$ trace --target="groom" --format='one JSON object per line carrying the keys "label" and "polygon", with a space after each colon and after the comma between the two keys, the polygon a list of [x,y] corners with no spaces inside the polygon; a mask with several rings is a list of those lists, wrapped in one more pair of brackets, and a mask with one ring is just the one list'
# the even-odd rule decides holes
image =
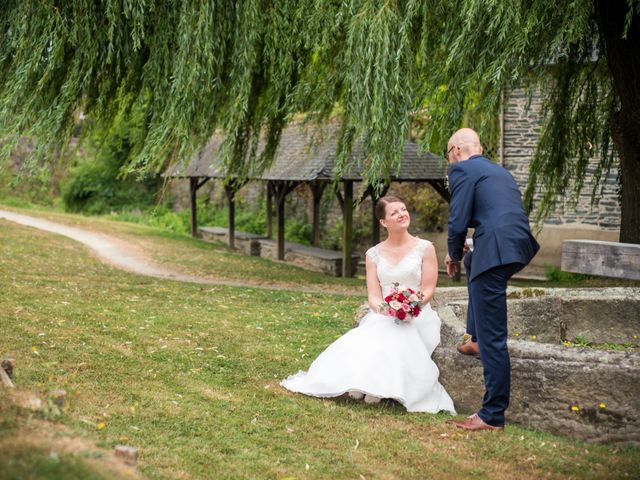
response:
{"label": "groom", "polygon": [[[510,362],[507,346],[507,306],[506,295],[507,281],[516,273],[526,266],[538,251],[539,246],[531,233],[528,219],[522,206],[521,195],[514,179],[507,170],[484,157],[479,137],[474,130],[463,128],[454,133],[447,144],[448,176],[451,195],[448,225],[448,253],[445,259],[448,275],[453,276],[458,272],[463,254],[466,272],[469,301],[467,320],[467,332],[472,336],[458,349],[465,354],[480,354],[484,372],[485,393],[481,410],[462,421],[451,421],[455,426],[468,430],[502,430],[504,426],[504,413],[508,406],[510,394]],[[473,251],[463,252],[468,227],[474,228]]]}

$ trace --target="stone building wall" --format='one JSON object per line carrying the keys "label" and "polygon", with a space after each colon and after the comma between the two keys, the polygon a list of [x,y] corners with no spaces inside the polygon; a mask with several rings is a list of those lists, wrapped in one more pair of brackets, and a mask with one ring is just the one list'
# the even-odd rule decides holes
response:
{"label": "stone building wall", "polygon": [[[522,191],[526,188],[529,166],[534,153],[540,131],[542,98],[538,94],[532,98],[529,109],[527,110],[528,96],[521,88],[510,92],[505,96],[503,142],[504,140],[503,164],[514,176]],[[606,230],[619,230],[621,213],[617,190],[617,170],[612,170],[606,179],[604,189],[592,208],[591,203],[591,194],[593,187],[593,176],[598,160],[594,158],[587,170],[587,178],[581,192],[575,209],[568,201],[560,202],[554,213],[545,220],[545,225],[557,225],[580,224]]]}

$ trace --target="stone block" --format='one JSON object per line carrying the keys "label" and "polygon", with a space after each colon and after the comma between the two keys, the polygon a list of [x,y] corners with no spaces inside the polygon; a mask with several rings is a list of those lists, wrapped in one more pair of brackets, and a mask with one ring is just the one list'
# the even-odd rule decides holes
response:
{"label": "stone block", "polygon": [[[236,249],[246,255],[253,256],[260,256],[260,240],[268,238],[266,236],[237,231],[235,233],[235,245]],[[223,243],[228,244],[228,240],[229,236],[227,228],[219,227],[201,227],[198,229],[202,239],[206,241]]]}
{"label": "stone block", "polygon": [[[637,350],[611,351],[589,348],[566,347],[559,343],[557,328],[563,322],[568,330],[584,324],[602,325],[601,337],[616,325],[616,318],[626,318],[630,325],[638,326],[638,306],[640,298],[638,289],[614,289],[579,291],[559,289],[547,290],[548,294],[540,298],[512,299],[508,301],[510,329],[514,326],[528,332],[536,331],[538,342],[510,338],[508,344],[512,367],[512,387],[510,407],[507,411],[507,421],[563,435],[571,436],[598,443],[612,442],[640,446],[640,382],[640,354]],[[477,358],[460,355],[455,349],[465,331],[465,318],[460,316],[463,288],[458,292],[441,290],[434,306],[442,320],[441,343],[435,351],[433,357],[440,370],[440,381],[453,398],[457,410],[461,413],[475,412],[481,405],[484,390],[482,364]],[[608,314],[611,323],[601,321]],[[542,342],[548,337],[549,343]]]}
{"label": "stone block", "polygon": [[135,466],[137,461],[137,453],[138,453],[136,448],[124,445],[117,445],[115,448],[115,453],[116,457],[122,459],[124,463],[131,466]]}
{"label": "stone block", "polygon": [[55,390],[50,392],[49,397],[51,400],[57,407],[62,408],[66,400],[67,394],[66,390],[60,389],[59,390]]}
{"label": "stone block", "polygon": [[[310,271],[314,271],[333,276],[341,276],[342,272],[342,252],[306,246],[290,242],[285,242],[285,250],[284,261]],[[277,261],[277,245],[276,241],[269,239],[260,239],[260,246],[261,256],[271,260]],[[355,254],[352,257],[352,276],[357,272],[359,259],[359,255]]]}
{"label": "stone block", "polygon": [[1,367],[5,372],[7,376],[11,379],[13,379],[13,372],[16,364],[15,359],[9,358],[5,359],[3,359],[1,363]]}

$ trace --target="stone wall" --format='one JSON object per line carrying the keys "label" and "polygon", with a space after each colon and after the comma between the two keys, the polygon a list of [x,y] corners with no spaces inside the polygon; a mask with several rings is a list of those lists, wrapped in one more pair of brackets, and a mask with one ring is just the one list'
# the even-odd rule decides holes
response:
{"label": "stone wall", "polygon": [[[504,145],[502,160],[504,165],[514,176],[523,192],[526,187],[530,161],[533,156],[540,132],[542,97],[538,94],[534,95],[528,108],[529,97],[522,88],[510,92],[505,96],[503,141]],[[593,175],[598,159],[594,158],[587,170],[587,176],[575,209],[568,201],[560,202],[555,213],[545,221],[545,225],[571,225],[594,226],[600,229],[615,231],[619,230],[621,212],[617,194],[617,170],[612,170],[606,179],[604,190],[595,204],[591,208],[591,194],[593,187]]]}
{"label": "stone wall", "polygon": [[[622,351],[603,350],[559,343],[560,325],[545,324],[534,317],[535,313],[542,314],[548,309],[555,310],[567,323],[566,337],[581,334],[589,336],[589,340],[635,341],[639,290],[626,288],[592,289],[536,289],[534,298],[527,298],[526,289],[509,288],[509,297],[519,297],[509,300],[510,325],[520,323],[520,329],[511,329],[508,342],[512,368],[511,402],[507,412],[507,422],[599,443],[613,442],[638,447],[640,443],[640,419],[637,414],[640,407],[640,352],[635,346]],[[465,331],[464,319],[466,291],[459,288],[439,288],[432,304],[442,320],[441,342],[432,357],[440,369],[440,381],[452,397],[459,413],[472,413],[481,406],[484,389],[482,364],[479,359],[458,354],[456,347]],[[600,324],[605,317],[612,317],[606,327]]]}

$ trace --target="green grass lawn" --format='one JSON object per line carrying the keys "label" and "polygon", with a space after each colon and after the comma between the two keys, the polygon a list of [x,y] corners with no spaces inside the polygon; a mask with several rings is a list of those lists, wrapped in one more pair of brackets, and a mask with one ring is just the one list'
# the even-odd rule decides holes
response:
{"label": "green grass lawn", "polygon": [[[509,425],[504,434],[484,433],[469,435],[444,424],[447,415],[408,414],[393,401],[371,406],[345,399],[323,400],[291,394],[277,384],[285,376],[307,368],[313,358],[352,325],[354,309],[362,303],[362,296],[229,287],[216,287],[147,278],[113,269],[72,240],[0,220],[0,357],[16,358],[15,381],[19,390],[43,394],[62,387],[68,392],[68,403],[59,416],[14,406],[7,391],[0,388],[0,478],[125,478],[126,473],[104,469],[98,461],[118,443],[139,448],[138,473],[145,478],[355,478],[506,478],[632,478],[640,469],[638,449],[594,445]],[[358,291],[363,281],[334,279],[253,258],[229,255],[224,248],[136,226],[60,214],[55,220],[100,229],[134,241],[155,259],[173,267],[241,280],[255,275],[280,285],[340,286]],[[76,440],[79,454],[59,446]],[[233,257],[234,266],[220,265]]]}

